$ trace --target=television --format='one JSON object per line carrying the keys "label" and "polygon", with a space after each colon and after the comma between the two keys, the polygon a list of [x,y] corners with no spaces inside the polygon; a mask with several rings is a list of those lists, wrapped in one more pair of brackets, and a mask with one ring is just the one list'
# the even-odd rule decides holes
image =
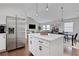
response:
{"label": "television", "polygon": [[35,29],[36,27],[36,25],[34,24],[29,24],[29,29]]}

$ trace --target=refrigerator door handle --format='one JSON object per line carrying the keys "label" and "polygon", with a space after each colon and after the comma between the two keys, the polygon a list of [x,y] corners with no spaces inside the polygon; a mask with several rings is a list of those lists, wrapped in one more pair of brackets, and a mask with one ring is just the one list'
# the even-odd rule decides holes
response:
{"label": "refrigerator door handle", "polygon": [[8,33],[10,34],[14,34],[14,28],[8,28]]}

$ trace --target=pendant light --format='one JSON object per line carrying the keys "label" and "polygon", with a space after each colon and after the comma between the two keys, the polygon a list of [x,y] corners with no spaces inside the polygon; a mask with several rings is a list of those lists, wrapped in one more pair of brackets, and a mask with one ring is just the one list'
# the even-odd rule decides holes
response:
{"label": "pendant light", "polygon": [[38,16],[38,3],[36,3],[36,16]]}
{"label": "pendant light", "polygon": [[48,11],[48,2],[46,5],[46,11]]}
{"label": "pendant light", "polygon": [[61,20],[63,23],[63,7],[61,7]]}

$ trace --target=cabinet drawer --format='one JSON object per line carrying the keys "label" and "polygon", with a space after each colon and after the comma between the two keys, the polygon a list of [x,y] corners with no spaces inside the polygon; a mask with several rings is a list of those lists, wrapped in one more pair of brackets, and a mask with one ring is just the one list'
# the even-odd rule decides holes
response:
{"label": "cabinet drawer", "polygon": [[33,36],[29,35],[29,39],[32,39],[32,37]]}
{"label": "cabinet drawer", "polygon": [[50,42],[43,39],[39,39],[39,44],[41,44],[47,47],[49,47],[49,44]]}
{"label": "cabinet drawer", "polygon": [[4,38],[0,38],[0,50],[5,50],[6,48],[6,40]]}
{"label": "cabinet drawer", "polygon": [[49,56],[49,48],[41,44],[39,46],[39,51],[38,49],[39,53],[38,55],[41,56]]}

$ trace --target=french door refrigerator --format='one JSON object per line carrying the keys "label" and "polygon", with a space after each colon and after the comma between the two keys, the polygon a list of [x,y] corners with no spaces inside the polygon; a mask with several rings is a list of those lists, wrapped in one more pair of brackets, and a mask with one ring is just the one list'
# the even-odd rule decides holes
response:
{"label": "french door refrigerator", "polygon": [[7,51],[13,50],[19,48],[24,47],[25,43],[24,40],[25,42],[25,19],[17,17],[9,16],[6,17],[7,31],[7,37],[6,35],[7,38],[6,43],[6,47]]}

